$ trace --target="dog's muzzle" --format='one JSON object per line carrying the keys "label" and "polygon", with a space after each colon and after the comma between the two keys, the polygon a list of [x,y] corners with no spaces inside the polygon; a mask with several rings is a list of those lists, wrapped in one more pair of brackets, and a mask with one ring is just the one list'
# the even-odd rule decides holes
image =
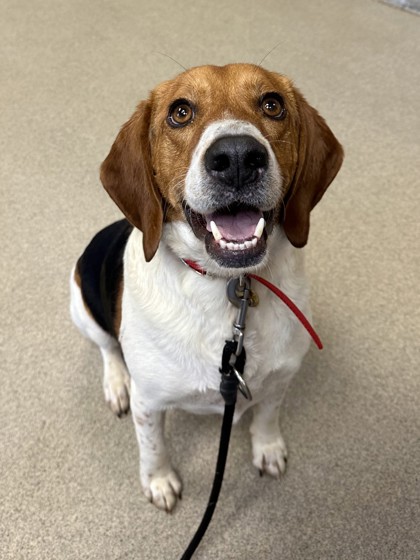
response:
{"label": "dog's muzzle", "polygon": [[235,268],[246,268],[258,265],[265,255],[267,238],[272,229],[274,209],[267,207],[270,196],[269,174],[270,160],[267,148],[257,139],[250,135],[220,136],[206,149],[203,159],[205,180],[207,195],[215,201],[212,211],[201,213],[191,208],[187,203],[184,207],[187,219],[197,237],[204,239],[208,255],[222,267]]}

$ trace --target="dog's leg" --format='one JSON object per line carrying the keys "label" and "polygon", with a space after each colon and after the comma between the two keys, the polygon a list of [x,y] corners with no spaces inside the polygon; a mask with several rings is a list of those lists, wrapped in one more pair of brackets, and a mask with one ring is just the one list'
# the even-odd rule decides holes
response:
{"label": "dog's leg", "polygon": [[70,310],[73,321],[83,335],[91,340],[100,347],[104,367],[103,386],[105,398],[111,409],[116,415],[120,416],[129,411],[129,398],[130,378],[117,340],[102,329],[95,321],[88,311],[84,303],[79,285],[75,279],[75,274],[73,269],[70,280],[71,298]]}
{"label": "dog's leg", "polygon": [[112,341],[115,343],[106,347],[100,347],[103,360],[104,368],[103,386],[105,399],[113,412],[119,417],[128,412],[130,404],[130,378],[118,343],[112,339]]}
{"label": "dog's leg", "polygon": [[276,478],[285,473],[287,460],[287,451],[285,443],[281,435],[279,425],[279,410],[280,406],[279,401],[266,400],[253,406],[253,418],[250,429],[252,443],[253,461],[254,466],[258,468],[261,474],[267,473]]}
{"label": "dog's leg", "polygon": [[140,479],[146,497],[160,509],[170,512],[175,506],[177,498],[181,496],[182,484],[177,474],[171,465],[164,441],[164,412],[151,410],[142,403],[133,382],[131,394],[131,409],[140,451]]}

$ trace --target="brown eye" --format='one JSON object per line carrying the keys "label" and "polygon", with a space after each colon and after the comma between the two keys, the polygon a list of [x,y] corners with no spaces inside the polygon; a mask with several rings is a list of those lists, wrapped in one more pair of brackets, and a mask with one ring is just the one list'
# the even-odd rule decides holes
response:
{"label": "brown eye", "polygon": [[285,118],[287,112],[285,107],[283,98],[279,94],[275,93],[267,93],[261,98],[260,105],[264,113],[269,117],[273,119],[281,120]]}
{"label": "brown eye", "polygon": [[167,120],[170,126],[175,128],[182,127],[188,124],[193,121],[194,115],[194,110],[192,106],[188,100],[181,99],[174,102],[170,107],[168,116]]}

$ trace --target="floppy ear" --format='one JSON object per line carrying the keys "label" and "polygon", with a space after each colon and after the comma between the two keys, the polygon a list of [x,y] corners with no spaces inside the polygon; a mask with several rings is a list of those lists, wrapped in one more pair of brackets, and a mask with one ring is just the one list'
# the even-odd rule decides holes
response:
{"label": "floppy ear", "polygon": [[146,261],[150,262],[157,250],[161,236],[163,219],[162,200],[157,187],[154,183],[149,140],[149,127],[151,112],[151,102],[143,101],[138,106],[132,117],[121,129],[107,157],[101,167],[100,176],[103,186],[114,201],[132,224],[143,232],[143,248]]}
{"label": "floppy ear", "polygon": [[310,222],[310,212],[320,200],[328,187],[335,177],[341,166],[344,154],[341,146],[324,120],[315,109],[311,107],[300,93],[296,91],[296,96],[298,104],[300,126],[297,168],[288,195],[284,219],[284,230],[290,242],[296,247],[302,247],[307,244]]}

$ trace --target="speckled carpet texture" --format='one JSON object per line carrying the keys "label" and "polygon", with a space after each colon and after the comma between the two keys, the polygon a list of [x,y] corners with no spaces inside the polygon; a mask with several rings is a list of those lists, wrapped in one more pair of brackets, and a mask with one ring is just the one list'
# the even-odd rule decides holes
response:
{"label": "speckled carpet texture", "polygon": [[100,185],[98,170],[120,127],[153,86],[189,67],[208,63],[253,62],[289,76],[326,120],[346,150],[343,168],[312,216],[310,240],[305,249],[315,325],[326,347],[320,353],[313,345],[285,398],[280,424],[289,449],[288,471],[280,481],[264,477],[252,466],[248,415],[234,427],[223,488],[212,524],[194,559],[201,560],[419,560],[420,550],[420,17],[375,0],[294,0],[175,0],[167,3],[148,0],[2,0],[0,14],[1,319],[0,324],[0,559],[5,560],[178,560],[183,553],[205,509],[213,477],[221,418],[170,411],[166,427],[171,457],[184,482],[183,499],[170,516],[155,509],[142,494],[139,481],[137,444],[131,418],[117,419],[106,406],[102,392],[102,365],[99,351],[74,328],[69,316],[69,274],[75,260],[95,232],[122,215]]}

